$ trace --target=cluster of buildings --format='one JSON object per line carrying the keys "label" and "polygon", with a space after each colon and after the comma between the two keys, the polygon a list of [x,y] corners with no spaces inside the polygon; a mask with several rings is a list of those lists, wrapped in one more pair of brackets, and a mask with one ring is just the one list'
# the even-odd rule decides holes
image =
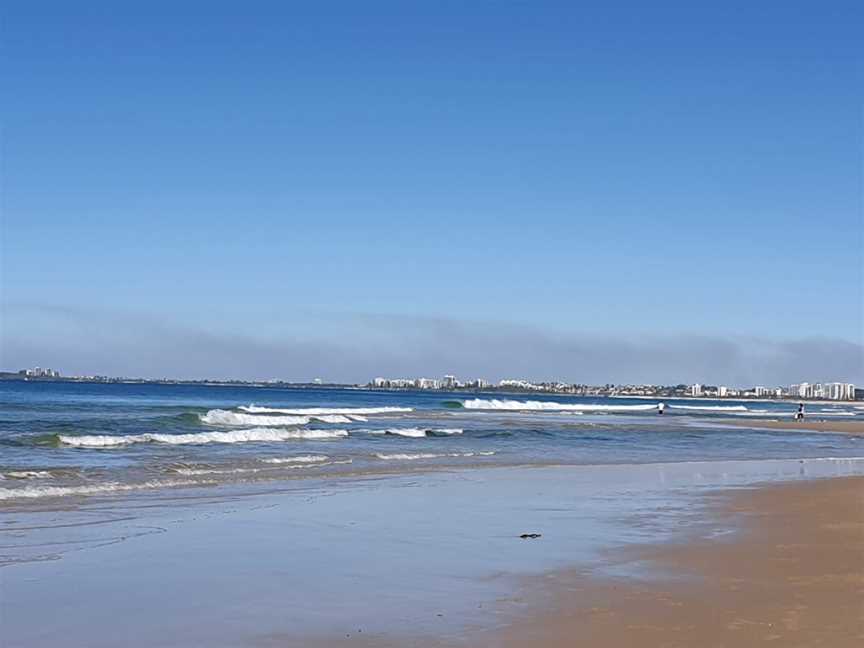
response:
{"label": "cluster of buildings", "polygon": [[770,387],[758,386],[748,389],[734,389],[723,386],[713,387],[707,387],[697,384],[691,385],[688,394],[693,397],[746,398],[808,399],[827,400],[856,400],[856,389],[854,384],[838,382],[818,383],[809,383],[805,382],[787,387]]}
{"label": "cluster of buildings", "polygon": [[532,382],[520,379],[504,379],[498,382],[498,388],[503,390],[526,391],[548,392],[568,394],[580,394],[580,389],[584,386],[554,381],[548,382]]}
{"label": "cluster of buildings", "polygon": [[465,388],[470,389],[485,389],[491,386],[485,379],[461,381],[452,375],[445,375],[442,379],[422,378],[375,378],[366,386],[381,389],[401,389],[448,390]]}
{"label": "cluster of buildings", "polygon": [[60,372],[49,368],[42,368],[37,366],[33,368],[19,370],[18,375],[29,378],[57,378],[61,377]]}
{"label": "cluster of buildings", "polygon": [[788,397],[821,399],[832,400],[854,400],[856,397],[856,389],[854,384],[850,383],[835,382],[823,383],[812,383],[805,382],[791,385],[788,389]]}
{"label": "cluster of buildings", "polygon": [[698,384],[693,384],[688,387],[686,394],[687,396],[709,398],[783,398],[788,396],[783,388],[771,388],[760,386],[753,387],[748,389],[741,389],[724,386],[709,386]]}
{"label": "cluster of buildings", "polygon": [[784,387],[773,387],[757,386],[744,389],[721,385],[685,384],[666,386],[646,384],[610,385],[571,384],[556,381],[544,382],[534,382],[522,379],[502,379],[496,385],[482,379],[462,381],[449,374],[441,379],[421,378],[375,378],[366,386],[379,389],[404,389],[447,390],[464,389],[517,392],[539,392],[591,396],[641,397],[663,398],[686,397],[696,398],[777,399],[801,399],[854,400],[861,395],[854,384],[837,382],[819,383],[802,383]]}
{"label": "cluster of buildings", "polygon": [[[724,386],[719,386],[696,384],[686,386],[680,385],[672,387],[643,386],[638,395],[669,396],[684,396],[698,398],[728,398],[749,399],[753,398],[776,399],[854,400],[857,396],[855,385],[851,383],[833,382],[829,383],[805,383],[795,384],[788,387],[771,387],[759,386],[743,389]],[[616,395],[636,395],[617,390]]]}

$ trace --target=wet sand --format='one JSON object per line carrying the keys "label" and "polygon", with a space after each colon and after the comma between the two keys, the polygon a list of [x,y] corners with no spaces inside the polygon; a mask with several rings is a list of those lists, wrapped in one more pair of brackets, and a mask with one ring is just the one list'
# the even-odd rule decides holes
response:
{"label": "wet sand", "polygon": [[748,489],[729,496],[715,510],[732,524],[744,520],[744,530],[734,536],[630,549],[616,555],[623,563],[638,564],[660,571],[657,580],[601,579],[579,572],[554,573],[528,582],[523,596],[543,605],[515,620],[505,631],[478,636],[471,645],[510,648],[529,646],[662,647],[828,646],[840,648],[864,645],[864,477],[851,477]]}
{"label": "wet sand", "polygon": [[819,420],[815,417],[798,422],[791,420],[780,421],[776,420],[745,420],[725,419],[720,422],[725,425],[750,428],[765,429],[797,430],[813,432],[840,433],[854,435],[864,435],[864,420]]}

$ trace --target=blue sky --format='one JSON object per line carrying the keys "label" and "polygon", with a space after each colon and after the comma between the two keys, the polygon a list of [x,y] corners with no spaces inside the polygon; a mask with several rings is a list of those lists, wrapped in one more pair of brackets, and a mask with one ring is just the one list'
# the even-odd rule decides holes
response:
{"label": "blue sky", "polygon": [[[684,379],[752,380],[845,379],[862,381],[862,6],[855,2],[665,3],[479,2],[9,3],[4,11],[2,294],[2,368],[53,364],[68,372],[310,378],[357,380],[388,372],[432,374],[454,367],[498,377],[515,372],[575,380]],[[681,339],[703,340],[692,362],[664,363]],[[714,370],[714,350],[730,343],[742,357],[733,371]],[[637,346],[651,361],[614,358],[615,341]],[[191,339],[208,341],[197,360],[184,351]],[[560,344],[548,357],[535,352],[538,338]],[[609,355],[585,357],[601,338]],[[765,353],[785,359],[758,369]]]}

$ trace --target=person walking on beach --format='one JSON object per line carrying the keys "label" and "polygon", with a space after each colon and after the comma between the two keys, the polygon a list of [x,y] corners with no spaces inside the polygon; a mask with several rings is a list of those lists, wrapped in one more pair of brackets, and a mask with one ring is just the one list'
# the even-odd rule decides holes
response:
{"label": "person walking on beach", "polygon": [[661,402],[659,402],[657,407],[658,409],[658,414],[663,416],[665,408],[665,403]]}
{"label": "person walking on beach", "polygon": [[804,419],[804,403],[799,403],[797,412],[796,412],[795,416],[795,420],[798,421],[803,421]]}

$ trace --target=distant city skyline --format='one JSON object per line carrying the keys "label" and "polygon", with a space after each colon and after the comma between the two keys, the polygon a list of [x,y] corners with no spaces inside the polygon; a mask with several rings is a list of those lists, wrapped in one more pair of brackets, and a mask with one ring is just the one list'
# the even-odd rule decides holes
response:
{"label": "distant city skyline", "polygon": [[814,3],[671,3],[617,7],[602,2],[468,3],[254,3],[246,5],[152,3],[125,9],[97,0],[84,11],[70,3],[12,3],[4,9],[3,205],[0,220],[0,364],[9,368],[51,363],[77,373],[302,379],[313,374],[353,383],[379,372],[395,375],[479,371],[491,380],[511,375],[606,382],[679,380],[742,384],[786,384],[810,375],[864,383],[861,187],[861,3],[844,3],[833,11]]}
{"label": "distant city skyline", "polygon": [[[367,388],[380,389],[454,390],[462,389],[475,390],[501,389],[506,390],[584,395],[620,395],[669,397],[670,388],[674,388],[674,395],[701,398],[790,398],[840,400],[855,400],[858,391],[853,383],[832,381],[814,382],[802,382],[783,387],[758,385],[739,386],[673,383],[668,384],[626,382],[615,384],[570,383],[558,380],[534,381],[516,378],[500,379],[495,383],[482,378],[461,379],[452,373],[439,378],[415,377],[410,378],[376,377],[364,384]],[[0,370],[0,379],[56,379],[107,382],[143,379],[134,376],[80,375],[63,375],[59,370],[37,366],[12,372]],[[287,381],[276,379],[243,382],[262,384],[333,385],[318,377],[302,381]],[[178,380],[169,376],[163,376],[158,380]],[[352,383],[356,386],[365,386],[361,383]],[[208,380],[199,377],[197,381]]]}

